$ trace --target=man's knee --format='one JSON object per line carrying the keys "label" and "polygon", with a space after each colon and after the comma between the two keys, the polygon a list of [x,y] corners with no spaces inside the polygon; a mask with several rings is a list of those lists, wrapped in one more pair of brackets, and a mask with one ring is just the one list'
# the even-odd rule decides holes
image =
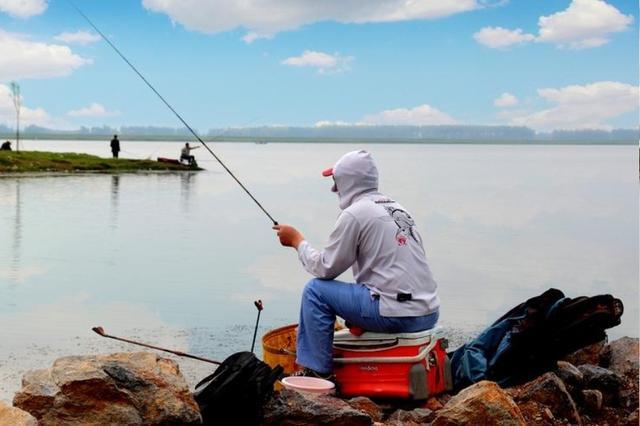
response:
{"label": "man's knee", "polygon": [[307,282],[304,288],[302,295],[303,299],[311,299],[324,300],[328,298],[331,298],[333,293],[338,290],[335,285],[335,282],[330,281],[317,278],[313,278]]}
{"label": "man's knee", "polygon": [[316,296],[318,293],[319,288],[322,284],[321,280],[317,279],[318,278],[314,278],[310,280],[309,280],[306,284],[303,291],[303,297]]}

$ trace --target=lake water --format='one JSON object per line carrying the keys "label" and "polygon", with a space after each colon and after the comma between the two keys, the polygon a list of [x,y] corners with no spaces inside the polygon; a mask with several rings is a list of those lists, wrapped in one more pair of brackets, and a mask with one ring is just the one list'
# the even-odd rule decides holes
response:
{"label": "lake water", "polygon": [[[0,181],[0,399],[10,400],[25,369],[44,367],[60,355],[136,349],[97,337],[89,328],[100,324],[110,333],[137,338],[218,359],[250,347],[256,315],[253,300],[264,300],[260,331],[297,321],[300,293],[309,276],[301,269],[294,251],[279,246],[267,218],[204,149],[193,152],[206,171],[198,173],[4,177]],[[572,296],[611,293],[626,303],[622,325],[610,331],[610,337],[638,336],[638,150],[636,146],[375,145],[218,143],[211,146],[280,223],[296,224],[314,246],[323,245],[339,213],[336,196],[320,173],[344,153],[362,147],[371,150],[379,165],[382,192],[399,200],[413,215],[423,235],[430,265],[438,282],[442,301],[441,323],[454,330],[467,330],[470,335],[516,304],[553,286]],[[181,143],[122,141],[122,158],[177,157]],[[108,142],[25,141],[22,149],[84,152],[108,156]],[[191,380],[210,367],[183,362],[185,371]],[[350,281],[350,271],[341,278]]]}

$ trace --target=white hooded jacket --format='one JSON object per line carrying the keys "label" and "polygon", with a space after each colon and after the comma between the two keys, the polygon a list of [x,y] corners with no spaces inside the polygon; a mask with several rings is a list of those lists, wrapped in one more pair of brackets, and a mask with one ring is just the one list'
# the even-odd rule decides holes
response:
{"label": "white hooded jacket", "polygon": [[342,211],[325,249],[320,251],[313,248],[306,240],[298,246],[298,256],[305,269],[317,278],[334,279],[351,266],[355,280],[367,286],[372,294],[380,296],[380,315],[389,317],[422,316],[436,311],[440,304],[437,294],[437,287],[427,263],[422,240],[411,217],[401,205],[378,192],[378,172],[372,157],[366,150],[347,153],[334,165],[333,172]]}

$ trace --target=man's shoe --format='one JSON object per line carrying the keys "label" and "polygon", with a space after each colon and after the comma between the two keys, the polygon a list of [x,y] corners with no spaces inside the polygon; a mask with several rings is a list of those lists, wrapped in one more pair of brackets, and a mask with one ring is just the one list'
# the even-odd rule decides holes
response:
{"label": "man's shoe", "polygon": [[318,378],[335,382],[335,377],[332,373],[324,374],[319,373],[314,370],[306,367],[293,373],[291,376],[300,377],[307,377]]}

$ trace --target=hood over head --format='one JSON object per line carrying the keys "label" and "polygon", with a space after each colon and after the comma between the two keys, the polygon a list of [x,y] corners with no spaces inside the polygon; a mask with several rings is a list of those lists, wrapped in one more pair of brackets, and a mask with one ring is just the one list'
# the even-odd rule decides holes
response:
{"label": "hood over head", "polygon": [[340,200],[340,208],[344,210],[352,204],[357,197],[363,194],[378,191],[378,172],[374,161],[370,153],[364,150],[360,150],[347,153],[337,161],[333,169],[324,171],[323,175],[328,176],[332,175],[335,181],[338,195]]}

